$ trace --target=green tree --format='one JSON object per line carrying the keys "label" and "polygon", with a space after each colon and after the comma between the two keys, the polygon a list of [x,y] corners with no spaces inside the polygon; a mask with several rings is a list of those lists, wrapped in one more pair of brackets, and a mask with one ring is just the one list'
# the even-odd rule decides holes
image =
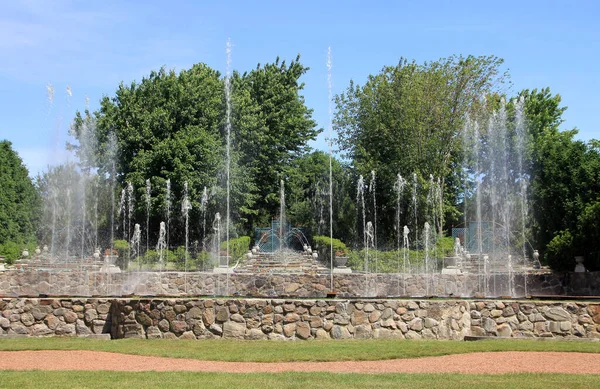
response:
{"label": "green tree", "polygon": [[531,162],[531,190],[534,245],[540,249],[544,259],[556,270],[572,270],[574,266],[573,255],[585,255],[589,261],[588,268],[595,269],[600,268],[600,249],[596,225],[600,222],[600,216],[598,203],[600,196],[600,151],[597,141],[583,142],[574,138],[578,130],[559,131],[559,126],[563,122],[562,115],[567,107],[560,107],[561,100],[560,95],[553,95],[548,88],[540,90],[523,91],[529,129],[532,135]]}
{"label": "green tree", "polygon": [[34,240],[37,227],[40,208],[39,197],[31,180],[28,175],[28,171],[17,152],[13,150],[11,142],[4,140],[0,142],[0,246],[9,242],[24,243]]}
{"label": "green tree", "polygon": [[[351,161],[357,173],[367,177],[373,169],[377,175],[377,202],[382,207],[377,223],[385,228],[378,234],[386,241],[392,241],[395,212],[393,188],[397,173],[410,178],[414,172],[423,183],[430,174],[440,178],[446,207],[449,212],[456,212],[453,208],[461,191],[460,166],[462,159],[462,143],[460,133],[467,115],[478,117],[482,110],[481,97],[496,92],[506,76],[500,73],[501,59],[494,57],[452,57],[422,64],[401,60],[398,65],[384,67],[379,74],[370,76],[363,87],[351,83],[347,90],[335,98],[337,107],[335,115],[334,126],[339,135],[338,146]],[[441,222],[437,227],[440,233],[443,226]],[[421,205],[422,212],[428,211]]]}

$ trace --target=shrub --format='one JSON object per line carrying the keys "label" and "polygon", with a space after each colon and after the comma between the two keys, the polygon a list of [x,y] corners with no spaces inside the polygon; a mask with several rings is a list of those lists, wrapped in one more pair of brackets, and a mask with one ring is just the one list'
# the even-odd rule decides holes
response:
{"label": "shrub", "polygon": [[574,238],[568,228],[558,233],[548,244],[546,248],[545,258],[547,263],[553,270],[560,271],[571,271],[574,267]]}
{"label": "shrub", "polygon": [[338,239],[325,236],[313,236],[313,245],[315,249],[319,254],[319,258],[320,258],[328,263],[330,262],[331,250],[331,246],[333,246],[334,257],[337,256],[347,256],[349,251],[346,245]]}
{"label": "shrub", "polygon": [[124,240],[115,240],[113,243],[114,250],[118,251],[117,252],[118,258],[116,263],[122,270],[126,270],[129,258],[129,251],[130,247],[128,242]]}
{"label": "shrub", "polygon": [[[249,236],[243,236],[229,240],[229,247],[230,263],[243,259],[245,255],[248,251],[250,247],[250,242],[251,240]],[[225,242],[221,242],[220,247],[221,250],[227,250],[227,241],[223,241]]]}

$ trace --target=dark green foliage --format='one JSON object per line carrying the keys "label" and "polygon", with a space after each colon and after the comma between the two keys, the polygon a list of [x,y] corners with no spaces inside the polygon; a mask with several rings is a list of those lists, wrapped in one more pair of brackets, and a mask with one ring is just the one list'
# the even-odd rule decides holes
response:
{"label": "dark green foliage", "polygon": [[600,269],[600,235],[597,230],[600,223],[600,149],[597,141],[586,142],[575,140],[576,130],[559,131],[559,126],[562,122],[562,114],[566,108],[560,106],[561,99],[559,95],[553,95],[548,88],[542,90],[524,91],[527,122],[532,137],[531,160],[531,186],[534,245],[539,248],[544,260],[555,270],[573,270],[575,263],[573,257],[580,254],[586,257],[585,265],[590,270]]}
{"label": "dark green foliage", "polygon": [[128,242],[124,240],[115,240],[113,244],[114,250],[116,250],[118,257],[116,264],[119,267],[123,270],[126,270],[127,268],[130,255],[130,246]]}
{"label": "dark green foliage", "polygon": [[349,251],[346,245],[340,240],[335,238],[331,239],[330,237],[326,236],[313,236],[313,247],[319,254],[319,258],[329,263],[331,255],[331,246],[333,246],[333,250],[334,256],[347,256]]}
{"label": "dark green foliage", "polygon": [[[12,148],[11,142],[4,140],[0,142],[0,245],[4,245],[10,242],[21,245],[35,240],[35,234],[40,212],[40,202],[39,197],[31,180],[28,175],[27,169],[18,155]],[[13,258],[12,249],[6,248],[8,254]],[[5,247],[13,247],[12,243]],[[23,248],[22,246],[19,251],[19,255]]]}
{"label": "dark green foliage", "polygon": [[[236,238],[229,240],[229,248],[230,262],[235,262],[243,259],[245,255],[248,251],[250,247],[251,240],[249,236],[243,236]],[[220,245],[221,250],[227,250],[227,241],[223,241]]]}
{"label": "dark green foliage", "polygon": [[[377,203],[381,208],[376,222],[381,228],[377,233],[381,243],[394,241],[395,198],[393,188],[397,173],[410,180],[413,173],[417,173],[420,180],[426,180],[430,173],[439,178],[445,195],[444,202],[448,214],[453,216],[461,188],[459,176],[462,157],[462,144],[459,134],[467,114],[478,116],[481,109],[480,97],[494,92],[505,77],[498,72],[503,60],[495,57],[465,57],[459,56],[422,64],[401,60],[397,66],[385,66],[379,74],[370,76],[364,86],[358,86],[351,82],[347,90],[335,98],[337,108],[334,125],[339,134],[338,144],[356,169],[355,174],[368,177],[373,169],[377,176]],[[407,214],[408,204],[403,204],[403,215]],[[443,222],[435,228],[441,233]],[[420,206],[421,213],[426,212],[425,207]],[[420,214],[418,220],[424,220],[424,214]],[[419,199],[419,203],[425,203],[424,199]],[[372,214],[368,220],[375,219]]]}

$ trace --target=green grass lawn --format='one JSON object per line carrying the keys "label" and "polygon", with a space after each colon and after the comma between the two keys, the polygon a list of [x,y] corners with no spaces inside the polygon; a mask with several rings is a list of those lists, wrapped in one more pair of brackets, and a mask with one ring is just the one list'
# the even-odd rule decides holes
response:
{"label": "green grass lawn", "polygon": [[140,372],[133,373],[115,372],[80,372],[70,371],[62,372],[52,371],[48,372],[38,371],[25,372],[5,371],[0,373],[0,388],[53,388],[57,387],[88,388],[153,388],[157,387],[180,388],[259,388],[264,389],[275,388],[279,389],[290,388],[312,389],[325,388],[407,388],[415,389],[422,388],[430,389],[437,388],[497,388],[502,389],[511,388],[591,388],[600,386],[600,377],[594,375],[538,374],[473,375],[461,374],[346,374],[324,373],[284,373],[270,374],[260,373],[244,374],[240,373]]}
{"label": "green grass lawn", "polygon": [[600,342],[550,341],[520,340],[486,340],[470,342],[456,341],[428,341],[382,340],[314,341],[247,341],[225,340],[180,341],[176,340],[125,339],[108,341],[79,338],[16,338],[1,340],[0,351],[27,350],[90,350],[114,352],[127,354],[223,361],[249,361],[264,362],[287,361],[330,361],[375,360],[424,357],[487,351],[555,351],[600,353]]}
{"label": "green grass lawn", "polygon": [[[298,341],[294,342],[214,340],[192,341],[128,339],[109,341],[75,338],[15,338],[0,341],[0,350],[91,350],[115,352],[129,354],[226,361],[258,361],[265,362],[288,361],[330,361],[375,360],[398,358],[411,358],[488,351],[556,351],[600,353],[600,342],[510,340],[465,342],[453,341],[354,340],[350,341]],[[0,388],[31,388],[52,387],[89,388],[130,388],[149,387],[190,388],[208,387],[213,388],[312,388],[412,388],[501,388],[587,388],[600,387],[600,375],[542,374],[512,374],[490,375],[454,374],[377,374],[321,373],[204,373],[182,372],[119,372],[39,371],[0,371]]]}

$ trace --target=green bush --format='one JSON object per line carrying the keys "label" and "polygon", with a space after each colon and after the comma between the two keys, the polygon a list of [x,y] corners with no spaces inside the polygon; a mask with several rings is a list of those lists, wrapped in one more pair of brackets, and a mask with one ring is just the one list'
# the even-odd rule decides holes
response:
{"label": "green bush", "polygon": [[[230,264],[239,260],[242,260],[249,249],[251,240],[249,236],[243,236],[236,238],[229,240],[229,246]],[[220,250],[227,250],[227,241],[223,241],[220,245]]]}
{"label": "green bush", "polygon": [[547,263],[553,270],[560,271],[572,271],[575,265],[574,262],[574,238],[570,231],[567,228],[566,230],[560,231],[549,243],[546,248],[545,259]]}
{"label": "green bush", "polygon": [[26,244],[22,243],[10,241],[0,245],[0,255],[4,256],[7,264],[11,264],[22,257],[22,252],[26,247],[29,252],[29,258],[36,254],[35,253],[36,244],[32,242]]}
{"label": "green bush", "polygon": [[331,251],[331,246],[333,246],[334,257],[337,256],[347,256],[349,251],[346,245],[338,239],[334,238],[332,239],[327,236],[313,236],[313,246],[315,250],[319,253],[319,258],[325,262],[330,263]]}
{"label": "green bush", "polygon": [[118,258],[116,264],[118,266],[123,270],[126,270],[129,260],[130,251],[130,247],[128,242],[124,240],[115,240],[113,243],[113,247],[117,252]]}

